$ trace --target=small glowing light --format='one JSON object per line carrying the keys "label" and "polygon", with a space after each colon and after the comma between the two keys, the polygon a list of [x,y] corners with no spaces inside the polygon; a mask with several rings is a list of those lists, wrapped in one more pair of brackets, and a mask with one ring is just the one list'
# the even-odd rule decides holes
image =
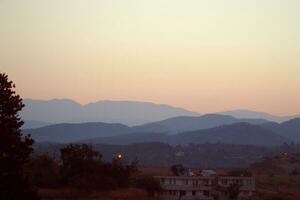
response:
{"label": "small glowing light", "polygon": [[122,159],[122,155],[120,154],[118,154],[117,157],[118,159]]}

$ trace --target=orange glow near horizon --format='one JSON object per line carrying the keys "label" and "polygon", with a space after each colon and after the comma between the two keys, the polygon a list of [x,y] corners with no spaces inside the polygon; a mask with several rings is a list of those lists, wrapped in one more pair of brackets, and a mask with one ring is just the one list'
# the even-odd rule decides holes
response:
{"label": "orange glow near horizon", "polygon": [[108,1],[58,0],[46,1],[30,0],[26,1],[16,0],[2,0],[0,4],[0,70],[6,73],[16,83],[18,92],[24,98],[43,99],[70,98],[83,104],[105,99],[143,101],[167,104],[202,113],[216,112],[242,108],[267,112],[278,115],[300,114],[300,38],[299,15],[300,2],[295,0],[286,1],[278,0],[215,0],[209,1],[189,0],[185,1],[169,0],[152,0]]}

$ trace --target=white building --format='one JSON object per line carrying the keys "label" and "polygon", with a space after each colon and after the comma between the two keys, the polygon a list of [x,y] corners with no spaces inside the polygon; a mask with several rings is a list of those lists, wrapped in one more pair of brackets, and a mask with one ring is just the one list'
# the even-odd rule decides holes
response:
{"label": "white building", "polygon": [[214,196],[219,196],[219,199],[225,199],[226,195],[224,192],[230,185],[235,184],[239,184],[239,198],[248,198],[252,196],[255,189],[255,179],[252,177],[245,177],[215,176],[157,176],[154,178],[158,179],[163,189],[162,195],[163,199],[168,200],[214,200]]}
{"label": "white building", "polygon": [[156,176],[155,178],[159,180],[161,185],[163,189],[162,197],[165,199],[172,200],[179,200],[177,199],[185,200],[194,199],[209,200],[213,200],[212,196],[211,195],[212,191],[212,187],[214,179],[213,177],[204,177],[188,176],[182,177],[184,176]]}
{"label": "white building", "polygon": [[241,198],[245,198],[250,197],[252,196],[255,189],[255,181],[254,177],[244,177],[220,176],[222,177],[218,177],[218,185],[224,188],[228,188],[230,185],[235,184],[236,184],[240,186],[239,191],[239,197]]}

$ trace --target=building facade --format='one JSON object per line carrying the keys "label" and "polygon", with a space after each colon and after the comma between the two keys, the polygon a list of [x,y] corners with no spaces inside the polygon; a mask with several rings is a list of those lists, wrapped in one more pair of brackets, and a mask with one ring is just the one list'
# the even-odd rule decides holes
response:
{"label": "building facade", "polygon": [[161,195],[163,199],[168,200],[213,200],[219,197],[219,199],[226,199],[227,193],[227,189],[231,186],[235,184],[238,186],[238,199],[247,199],[251,197],[255,188],[255,179],[252,177],[245,177],[215,176],[206,177],[202,176],[156,176],[155,178],[159,181],[163,191]]}

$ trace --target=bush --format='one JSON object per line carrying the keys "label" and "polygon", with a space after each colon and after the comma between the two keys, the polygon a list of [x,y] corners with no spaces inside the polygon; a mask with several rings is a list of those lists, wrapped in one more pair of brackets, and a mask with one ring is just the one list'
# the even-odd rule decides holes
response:
{"label": "bush", "polygon": [[131,178],[132,174],[136,171],[136,162],[134,162],[129,165],[124,165],[121,160],[114,160],[110,163],[106,163],[101,160],[102,155],[98,152],[94,151],[92,147],[87,145],[75,145],[71,144],[61,150],[61,162],[62,160],[61,173],[63,183],[69,186],[79,188],[79,189],[90,190],[96,189],[99,190],[109,190],[124,187],[130,186],[131,182]]}

